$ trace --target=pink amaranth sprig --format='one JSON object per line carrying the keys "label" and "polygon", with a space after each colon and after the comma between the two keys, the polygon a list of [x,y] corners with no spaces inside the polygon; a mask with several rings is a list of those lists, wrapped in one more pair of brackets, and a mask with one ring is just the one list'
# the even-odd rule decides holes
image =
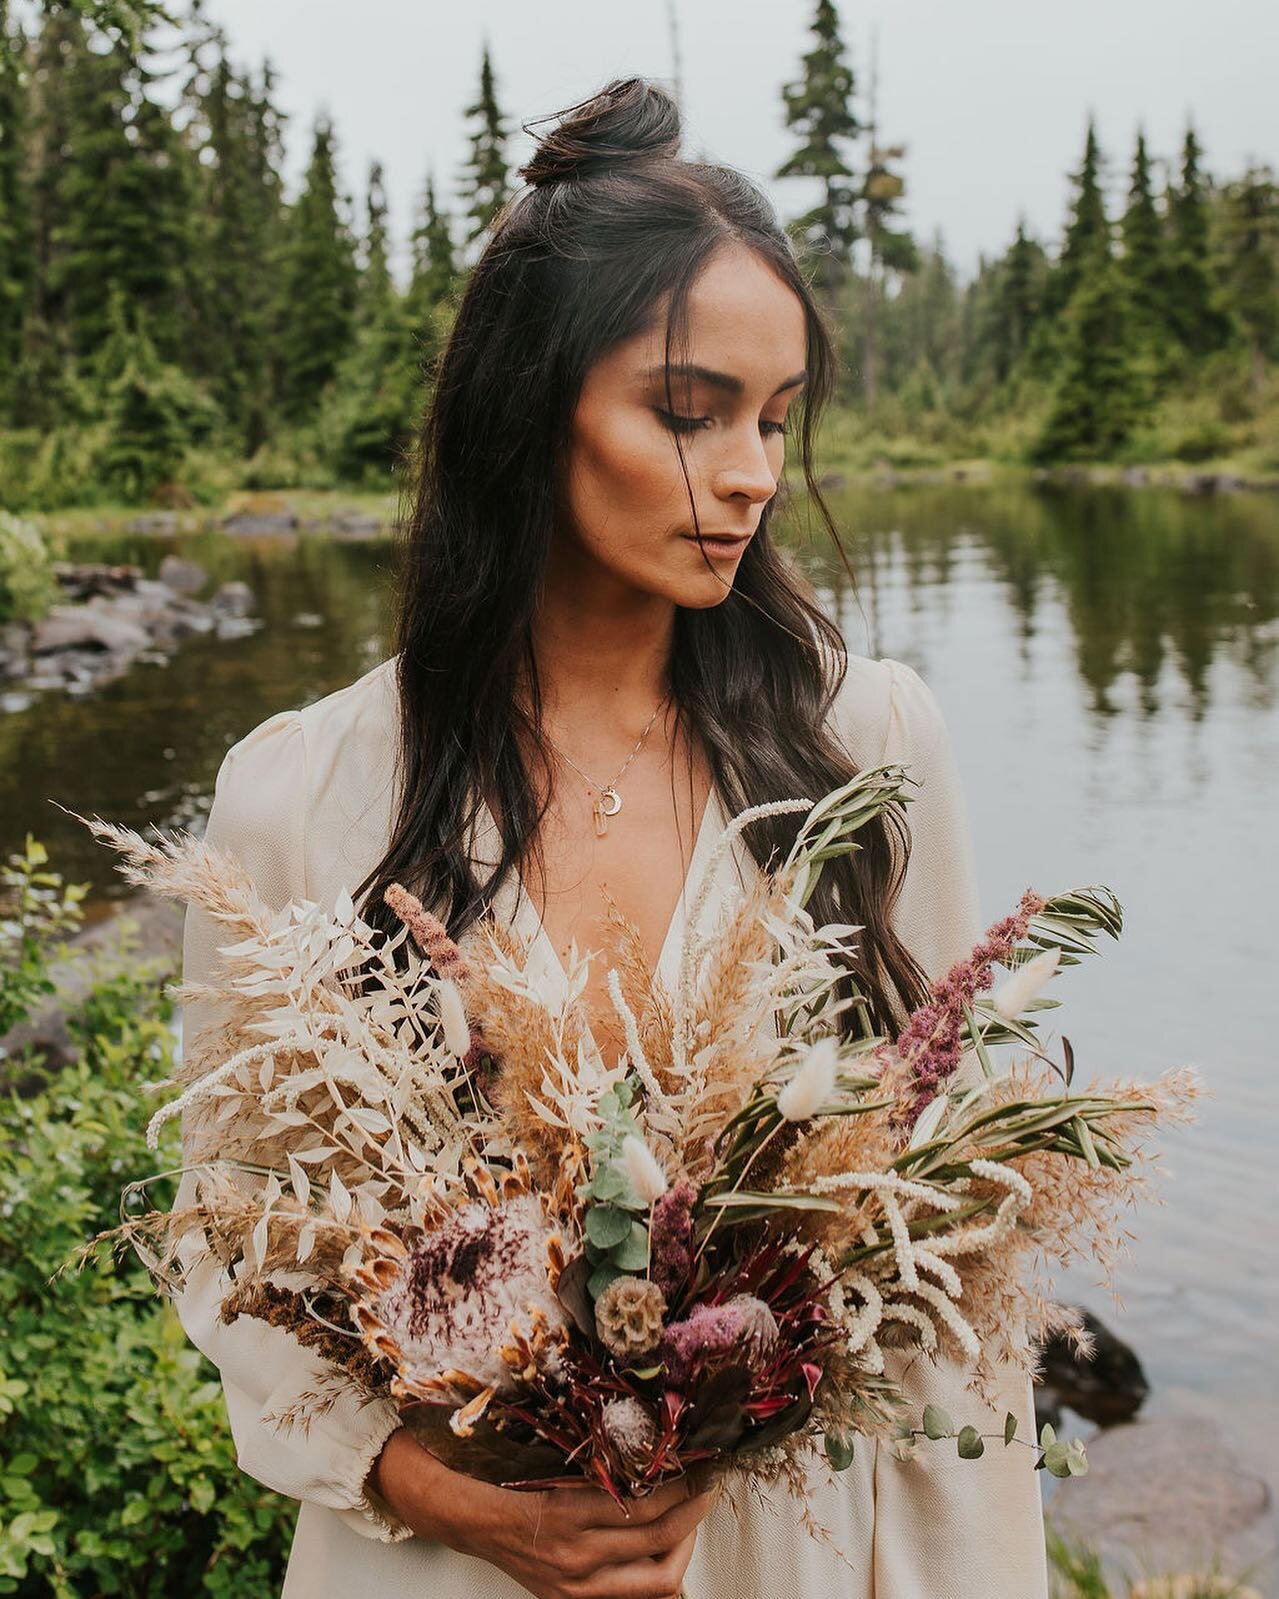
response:
{"label": "pink amaranth sprig", "polygon": [[970,1008],[976,994],[993,986],[995,965],[1007,963],[1015,946],[1026,936],[1031,919],[1045,907],[1046,900],[1031,888],[1022,894],[1017,911],[993,924],[967,958],[954,964],[943,976],[930,985],[928,1000],[913,1013],[898,1038],[879,1052],[885,1070],[910,1085],[903,1120],[909,1128],[961,1063],[965,1007]]}
{"label": "pink amaranth sprig", "polygon": [[384,889],[383,900],[409,930],[422,953],[433,967],[439,977],[460,981],[469,974],[468,964],[459,947],[448,934],[444,924],[421,904],[419,899],[397,882]]}

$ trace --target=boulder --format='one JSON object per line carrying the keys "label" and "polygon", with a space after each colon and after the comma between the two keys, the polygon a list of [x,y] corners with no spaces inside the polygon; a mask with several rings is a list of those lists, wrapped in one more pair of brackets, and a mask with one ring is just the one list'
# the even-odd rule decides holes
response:
{"label": "boulder", "polygon": [[153,535],[172,535],[178,531],[179,518],[176,512],[170,511],[143,514],[130,519],[126,524],[126,531],[130,533]]}
{"label": "boulder", "polygon": [[194,596],[202,590],[208,579],[208,575],[198,563],[170,554],[164,557],[158,572],[159,583],[179,594]]}
{"label": "boulder", "polygon": [[33,628],[32,653],[39,655],[61,650],[95,647],[111,652],[117,651],[130,652],[143,648],[149,643],[149,634],[134,621],[92,604],[79,607],[56,606]]}
{"label": "boulder", "polygon": [[237,513],[223,520],[222,527],[228,533],[247,535],[269,534],[295,530],[298,525],[298,516],[293,510],[275,512],[245,512]]}
{"label": "boulder", "polygon": [[129,564],[83,563],[55,562],[52,570],[67,600],[85,600],[96,597],[108,597],[133,591],[141,578],[141,567]]}
{"label": "boulder", "polygon": [[248,584],[240,580],[231,580],[222,584],[215,593],[210,603],[213,610],[219,617],[230,617],[241,618],[250,614],[254,607],[254,595]]}
{"label": "boulder", "polygon": [[1068,1338],[1060,1334],[1042,1347],[1042,1377],[1036,1392],[1036,1409],[1041,1423],[1047,1419],[1057,1425],[1061,1405],[1099,1426],[1109,1426],[1131,1420],[1149,1394],[1149,1385],[1136,1353],[1101,1322],[1091,1311],[1083,1310],[1084,1325],[1094,1340],[1094,1353],[1090,1359],[1079,1355]]}
{"label": "boulder", "polygon": [[1137,1573],[1201,1570],[1253,1570],[1274,1555],[1275,1531],[1268,1485],[1241,1462],[1220,1425],[1213,1418],[1161,1416],[1107,1429],[1087,1440],[1088,1474],[1053,1484],[1046,1506],[1050,1521],[1067,1539],[1092,1546],[1108,1566]]}

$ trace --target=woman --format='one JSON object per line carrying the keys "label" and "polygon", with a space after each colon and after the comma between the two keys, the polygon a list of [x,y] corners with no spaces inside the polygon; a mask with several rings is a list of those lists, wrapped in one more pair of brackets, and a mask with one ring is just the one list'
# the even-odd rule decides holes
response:
{"label": "woman", "polygon": [[[669,980],[686,914],[719,828],[749,803],[828,791],[864,766],[899,759],[918,785],[908,829],[900,805],[860,835],[863,851],[829,867],[809,908],[818,920],[859,920],[858,978],[883,1032],[980,933],[971,849],[953,755],[934,696],[904,663],[847,659],[837,631],[774,545],[769,531],[788,433],[796,432],[810,495],[837,537],[812,478],[812,429],[833,385],[833,347],[787,239],[761,191],[732,169],[678,160],[678,113],[664,91],[632,78],[571,109],[520,171],[528,186],[505,209],[460,301],[420,443],[392,658],[341,691],[265,721],[230,750],[219,773],[207,837],[239,854],[269,898],[332,899],[352,883],[367,920],[393,930],[380,890],[399,879],[444,913],[459,938],[488,904],[532,940],[533,956],[554,972],[576,945],[599,951],[585,998],[595,1040],[611,1062],[622,1049],[606,991],[606,894],[637,926],[655,969]],[[361,1582],[383,1599],[534,1594],[544,1599],[750,1599],[846,1595],[853,1599],[1035,1599],[1047,1593],[1037,1481],[1020,1450],[962,1463],[943,1447],[906,1461],[867,1445],[840,1477],[814,1467],[809,1509],[827,1536],[813,1537],[783,1493],[702,1493],[677,1482],[624,1517],[595,1489],[514,1493],[454,1475],[406,1434],[391,1402],[361,1407],[346,1393],[305,1434],[270,1422],[326,1374],[282,1329],[216,1317],[224,1280],[208,1262],[178,1306],[189,1335],[220,1367],[241,1468],[303,1504],[284,1591],[288,1599],[328,1599]],[[712,910],[793,837],[794,815],[755,823],[717,870]],[[915,1407],[931,1399],[988,1428],[991,1418],[955,1368],[916,1361],[901,1376]],[[186,925],[185,978],[197,983],[212,961],[219,931],[193,909]],[[1003,1400],[1031,1427],[1029,1383],[1010,1371]],[[187,1026],[217,1025],[191,998]]]}

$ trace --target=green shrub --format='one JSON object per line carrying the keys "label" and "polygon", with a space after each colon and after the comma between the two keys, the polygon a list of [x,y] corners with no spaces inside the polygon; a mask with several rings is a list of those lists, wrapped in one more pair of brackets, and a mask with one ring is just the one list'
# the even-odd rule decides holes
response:
{"label": "green shrub", "polygon": [[16,620],[36,621],[45,614],[56,599],[59,587],[54,573],[52,555],[37,526],[0,510],[0,623]]}
{"label": "green shrub", "polygon": [[[104,1594],[153,1599],[193,1593],[251,1599],[278,1594],[297,1508],[239,1472],[216,1371],[189,1343],[171,1307],[155,1297],[148,1275],[132,1253],[58,1273],[84,1240],[119,1221],[119,1191],[128,1180],[180,1164],[175,1122],[154,1152],[145,1147],[145,1124],[154,1107],[140,1083],[169,1076],[173,1059],[172,1002],[163,983],[172,968],[138,959],[131,934],[121,940],[120,959],[67,1018],[75,1057],[23,1098],[10,1089],[0,1096],[0,1481],[0,1594],[76,1599]],[[39,963],[49,940],[32,935],[24,974],[0,964],[0,1011],[21,1015],[42,987]],[[65,903],[55,874],[39,873],[47,905]],[[16,855],[10,880],[38,875]]]}

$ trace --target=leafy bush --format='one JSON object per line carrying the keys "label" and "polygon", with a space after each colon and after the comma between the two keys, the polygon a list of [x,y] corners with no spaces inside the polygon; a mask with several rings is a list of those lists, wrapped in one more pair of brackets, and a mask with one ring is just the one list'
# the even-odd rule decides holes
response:
{"label": "leafy bush", "polygon": [[16,620],[35,621],[45,614],[56,598],[58,590],[51,553],[36,525],[0,510],[0,623]]}
{"label": "leafy bush", "polygon": [[[65,1599],[104,1595],[159,1599],[186,1592],[250,1599],[278,1594],[297,1508],[239,1472],[216,1371],[189,1343],[171,1307],[157,1300],[145,1270],[133,1255],[58,1273],[85,1239],[117,1222],[120,1190],[127,1180],[180,1164],[176,1122],[156,1153],[146,1149],[143,1080],[169,1076],[174,1039],[164,963],[139,961],[127,929],[120,960],[66,1019],[75,1045],[73,1060],[22,1099],[11,1088],[0,1097],[0,1409],[0,1594]],[[46,987],[51,928],[68,899],[56,875],[38,871],[44,852],[29,841],[26,856],[11,856],[10,897],[44,906],[39,929],[29,915],[22,963],[0,962],[0,1015],[21,1016]]]}

